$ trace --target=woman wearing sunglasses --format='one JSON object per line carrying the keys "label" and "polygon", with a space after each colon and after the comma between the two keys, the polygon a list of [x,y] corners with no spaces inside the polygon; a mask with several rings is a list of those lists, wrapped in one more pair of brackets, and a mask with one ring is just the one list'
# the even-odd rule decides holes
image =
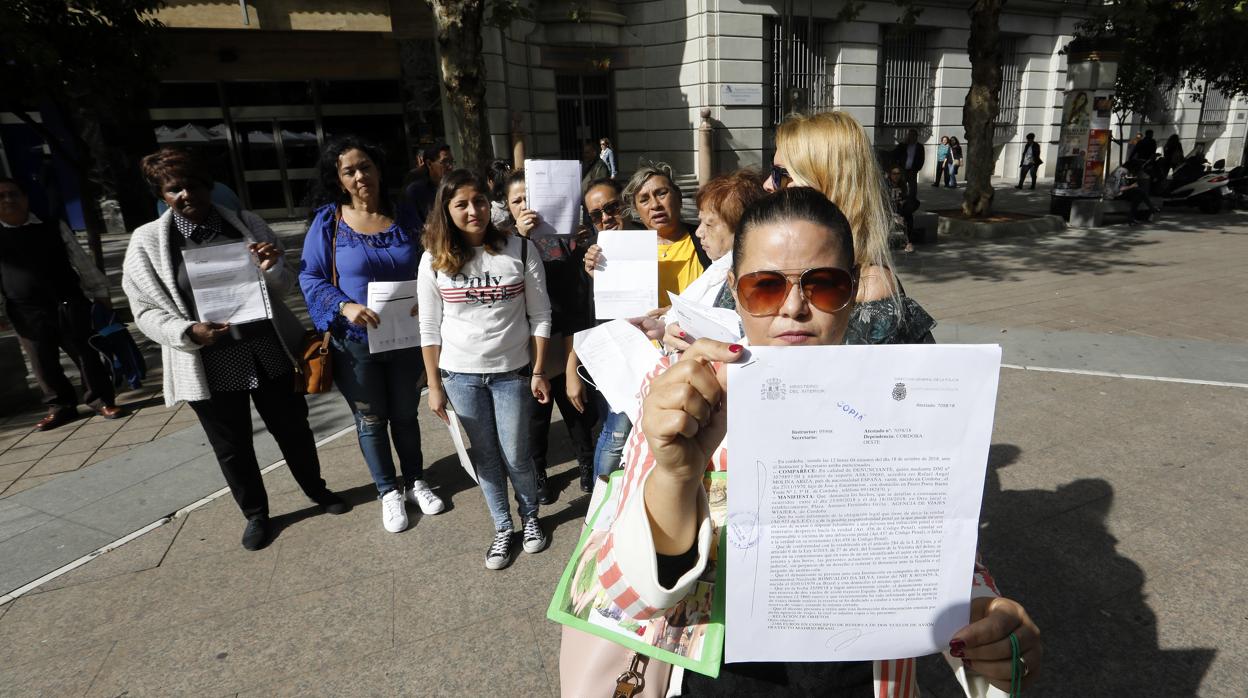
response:
{"label": "woman wearing sunglasses", "polygon": [[[623,199],[638,216],[645,228],[658,232],[659,297],[656,308],[643,318],[631,320],[652,339],[660,340],[666,327],[660,319],[669,303],[668,292],[680,294],[710,266],[711,260],[698,240],[680,219],[682,195],[668,166],[658,164],[639,168],[623,191]],[[623,413],[610,412],[605,419],[595,454],[595,475],[602,475],[618,468],[631,422]],[[592,277],[595,270],[610,262],[601,258],[599,245],[592,245],[585,255],[584,268]]]}
{"label": "woman wearing sunglasses", "polygon": [[888,241],[892,225],[892,207],[887,194],[885,181],[869,138],[860,124],[846,112],[825,112],[791,117],[777,128],[776,149],[771,173],[764,185],[767,191],[776,191],[789,186],[811,187],[821,192],[844,213],[854,234],[855,265],[859,270],[859,281],[853,314],[847,331],[852,342],[875,344],[934,342],[930,331],[936,323],[920,305],[905,295],[893,270]]}
{"label": "woman wearing sunglasses", "polygon": [[[567,394],[566,379],[576,375],[576,359],[571,350],[574,332],[593,327],[594,315],[590,291],[581,267],[585,249],[585,235],[533,234],[541,222],[540,214],[528,208],[524,169],[510,172],[500,184],[509,215],[507,223],[521,236],[532,241],[542,260],[551,308],[551,333],[545,358],[554,404],[558,405],[574,449],[582,482],[592,478],[594,441],[591,431],[598,415],[591,401],[587,411],[585,404],[573,405]],[[554,504],[558,495],[549,486],[547,476],[547,451],[553,404],[548,401],[533,406],[529,427],[533,462],[537,478],[539,500],[542,505]]]}
{"label": "woman wearing sunglasses", "polygon": [[[724,364],[739,360],[744,348],[701,339],[679,358],[666,356],[642,387],[643,401],[639,428],[633,432],[627,454],[625,482],[633,483],[618,506],[598,569],[613,602],[636,620],[666,616],[692,590],[710,559],[710,525],[702,482],[705,471],[725,469],[730,461],[726,452],[728,389]],[[736,235],[731,283],[747,341],[753,346],[838,345],[848,342],[856,288],[854,241],[847,218],[819,192],[808,188],[791,188],[767,197],[746,211]],[[871,662],[725,664],[716,680],[693,672],[677,672],[653,659],[646,669],[646,690],[685,696],[734,695],[872,697],[918,696],[914,658]],[[973,579],[971,623],[950,637],[948,660],[962,672],[971,696],[988,696],[989,683],[1004,690],[1011,684],[1009,634],[1017,636],[1028,673],[1024,683],[1034,682],[1042,660],[1039,632],[1021,605],[999,596],[987,570],[977,565]],[[561,662],[562,685],[586,688],[610,682],[616,674],[588,676],[586,666],[602,666],[588,659],[620,657],[627,668],[627,655],[583,634],[568,631],[564,651],[583,660]]]}

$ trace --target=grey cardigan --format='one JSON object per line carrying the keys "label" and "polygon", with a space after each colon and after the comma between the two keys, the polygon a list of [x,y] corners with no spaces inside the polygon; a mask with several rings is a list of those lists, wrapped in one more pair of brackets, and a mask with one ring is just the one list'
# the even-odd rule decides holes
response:
{"label": "grey cardigan", "polygon": [[[207,399],[210,395],[205,369],[199,353],[200,345],[191,340],[187,332],[199,320],[190,315],[186,305],[178,292],[169,241],[173,218],[173,212],[168,210],[158,218],[134,230],[124,258],[122,284],[138,327],[148,337],[162,346],[164,403],[169,407],[181,402]],[[273,322],[278,337],[296,369],[299,365],[294,358],[300,349],[304,327],[281,299],[294,286],[298,274],[283,258],[264,274],[273,313]],[[248,242],[270,242],[280,247],[277,237],[263,220],[249,211],[234,212],[220,206],[214,206],[222,218],[241,232]]]}

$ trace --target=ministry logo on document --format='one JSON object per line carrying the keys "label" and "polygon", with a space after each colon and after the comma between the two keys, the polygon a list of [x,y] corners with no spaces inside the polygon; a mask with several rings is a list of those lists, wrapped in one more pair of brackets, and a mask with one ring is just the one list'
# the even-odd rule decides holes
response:
{"label": "ministry logo on document", "polygon": [[891,394],[892,398],[896,401],[903,401],[907,396],[907,388],[905,382],[897,382],[893,388]]}
{"label": "ministry logo on document", "polygon": [[765,381],[761,388],[761,400],[780,400],[786,397],[787,391],[785,383],[781,380],[777,378],[770,378]]}

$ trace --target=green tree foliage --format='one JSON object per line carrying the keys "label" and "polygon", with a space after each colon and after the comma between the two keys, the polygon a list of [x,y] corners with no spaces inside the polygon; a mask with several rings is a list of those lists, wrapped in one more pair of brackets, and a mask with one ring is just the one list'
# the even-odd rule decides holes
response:
{"label": "green tree foliage", "polygon": [[[3,0],[0,4],[0,109],[14,113],[39,133],[57,155],[77,171],[92,250],[100,262],[98,237],[104,226],[98,200],[118,201],[141,189],[128,147],[133,147],[136,124],[141,124],[150,141],[152,137],[143,112],[165,56],[160,37],[163,26],[152,14],[164,4],[159,0]],[[66,143],[32,115],[52,112],[70,128],[70,143]],[[151,201],[143,201],[149,213]]]}
{"label": "green tree foliage", "polygon": [[1116,43],[1122,50],[1116,93],[1123,107],[1138,113],[1147,113],[1156,107],[1157,93],[1182,84],[1206,83],[1230,96],[1248,93],[1248,15],[1243,0],[1119,0],[1115,2],[1091,6],[1092,16],[1077,27],[1079,38]]}

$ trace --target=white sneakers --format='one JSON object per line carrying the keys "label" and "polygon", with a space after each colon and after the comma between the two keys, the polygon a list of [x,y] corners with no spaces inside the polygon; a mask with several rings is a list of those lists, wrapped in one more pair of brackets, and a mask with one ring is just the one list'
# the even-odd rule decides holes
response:
{"label": "white sneakers", "polygon": [[408,525],[408,519],[405,509],[403,491],[398,489],[387,492],[382,498],[382,519],[385,530],[392,533],[402,532]]}
{"label": "white sneakers", "polygon": [[407,499],[418,506],[424,515],[435,515],[444,511],[445,507],[444,502],[435,494],[431,490],[423,480],[415,480],[406,494]]}
{"label": "white sneakers", "polygon": [[418,480],[413,483],[413,487],[405,492],[399,489],[389,491],[381,498],[382,508],[382,520],[385,530],[392,533],[402,532],[408,527],[409,523],[405,508],[405,502],[410,501],[418,507],[424,515],[435,515],[444,511],[445,504],[428,486],[423,480]]}

